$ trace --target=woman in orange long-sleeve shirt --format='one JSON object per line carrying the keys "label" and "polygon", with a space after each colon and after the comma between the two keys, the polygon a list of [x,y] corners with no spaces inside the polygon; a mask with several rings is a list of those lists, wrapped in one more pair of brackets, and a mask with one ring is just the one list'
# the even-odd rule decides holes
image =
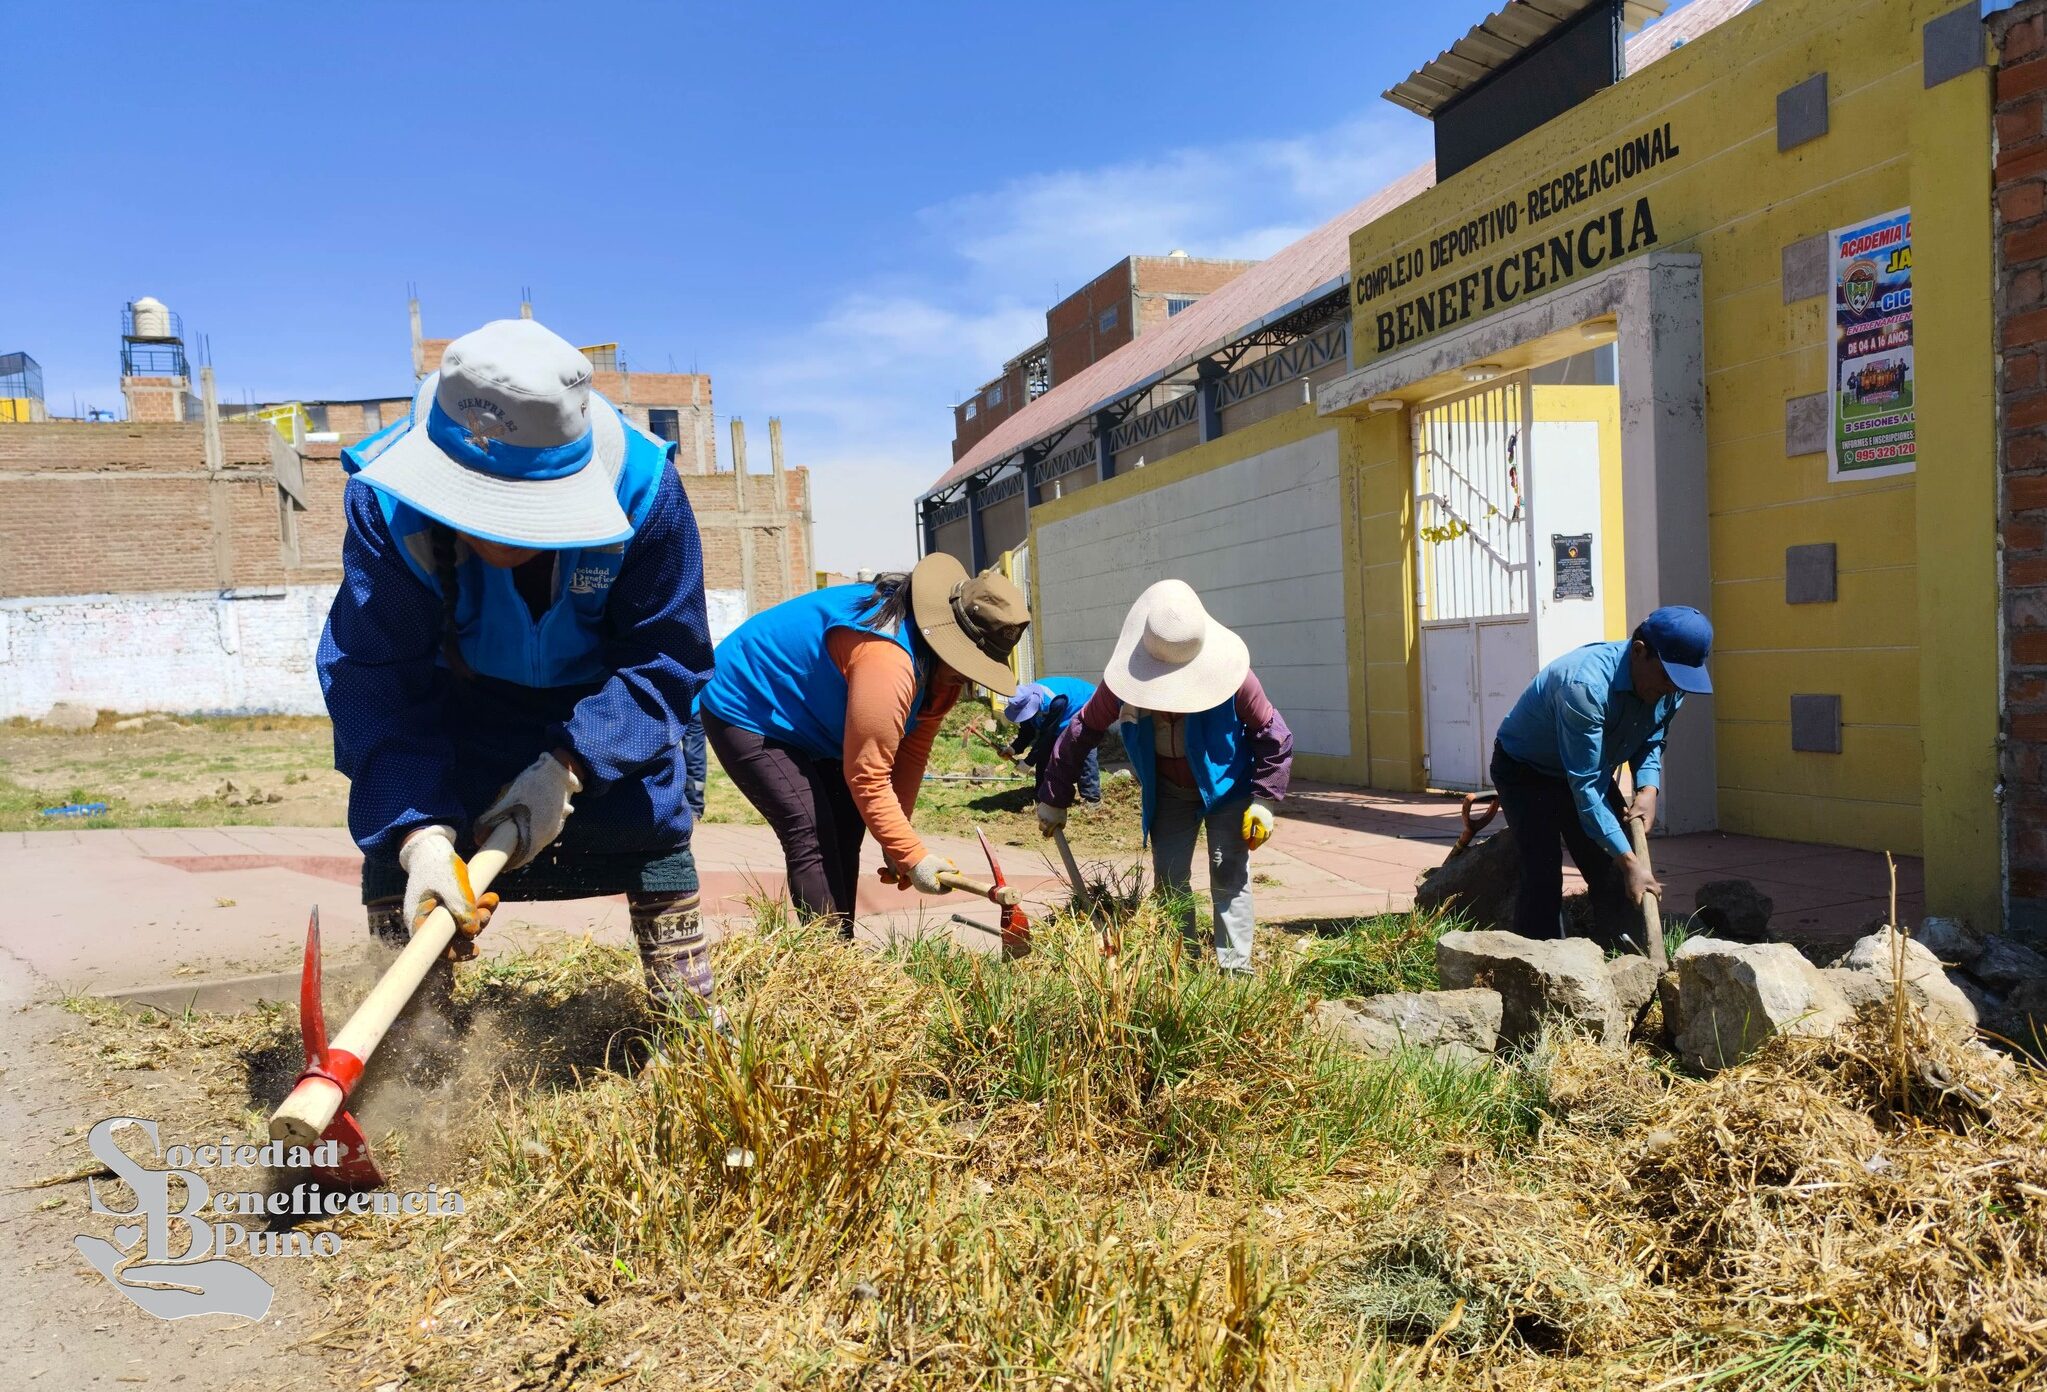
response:
{"label": "woman in orange long-sleeve shirt", "polygon": [[917,793],[939,725],[970,682],[1006,695],[1015,689],[1006,661],[1030,620],[1026,599],[1010,582],[992,571],[972,578],[953,557],[940,553],[925,557],[912,573],[883,575],[870,584],[833,587],[797,597],[751,618],[716,648],[714,677],[699,699],[706,735],[728,775],[774,829],[786,857],[790,898],[801,912],[836,918],[843,936],[851,936],[862,839],[871,830],[902,885],[942,894],[938,871],[957,867],[929,851],[910,823]]}

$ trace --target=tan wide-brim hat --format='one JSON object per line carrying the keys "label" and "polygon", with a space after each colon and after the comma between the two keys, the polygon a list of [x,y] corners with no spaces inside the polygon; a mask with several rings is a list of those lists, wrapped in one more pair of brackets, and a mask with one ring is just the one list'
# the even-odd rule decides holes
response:
{"label": "tan wide-brim hat", "polygon": [[937,551],[923,558],[910,574],[911,612],[917,627],[938,658],[966,678],[1003,697],[1014,693],[1017,682],[1006,661],[1031,621],[1027,601],[1014,584],[993,569],[974,576],[952,555]]}
{"label": "tan wide-brim hat", "polygon": [[1103,677],[1110,690],[1127,705],[1162,713],[1187,714],[1208,710],[1233,697],[1250,671],[1248,649],[1241,637],[1209,616],[1193,588],[1179,579],[1160,580],[1141,594],[1129,610]]}

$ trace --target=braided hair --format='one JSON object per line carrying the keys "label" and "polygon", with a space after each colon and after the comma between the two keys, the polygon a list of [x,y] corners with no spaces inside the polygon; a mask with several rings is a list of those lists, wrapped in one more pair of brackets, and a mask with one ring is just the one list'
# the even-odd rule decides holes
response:
{"label": "braided hair", "polygon": [[436,523],[430,526],[429,537],[436,578],[441,597],[441,628],[442,654],[450,670],[459,678],[469,680],[475,675],[460,648],[457,617],[460,589],[455,533],[449,527]]}

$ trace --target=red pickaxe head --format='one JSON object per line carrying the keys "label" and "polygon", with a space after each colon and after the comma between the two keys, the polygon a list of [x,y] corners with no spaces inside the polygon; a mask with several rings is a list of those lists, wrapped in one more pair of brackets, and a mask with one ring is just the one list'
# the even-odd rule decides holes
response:
{"label": "red pickaxe head", "polygon": [[1031,948],[1031,925],[1015,893],[1009,890],[997,856],[984,831],[977,825],[976,834],[988,862],[993,887],[997,892],[989,897],[1000,909],[999,923],[1002,952],[1005,957],[1018,957],[1028,954]]}
{"label": "red pickaxe head", "polygon": [[[296,1082],[312,1078],[326,1079],[341,1091],[344,1101],[361,1077],[364,1063],[348,1051],[329,1048],[322,997],[322,973],[318,909],[312,909],[302,970],[301,993],[301,1032],[306,1065]],[[340,1157],[334,1166],[315,1164],[312,1172],[333,1187],[352,1189],[378,1188],[385,1182],[357,1120],[343,1107],[319,1137],[321,1143],[336,1142]]]}

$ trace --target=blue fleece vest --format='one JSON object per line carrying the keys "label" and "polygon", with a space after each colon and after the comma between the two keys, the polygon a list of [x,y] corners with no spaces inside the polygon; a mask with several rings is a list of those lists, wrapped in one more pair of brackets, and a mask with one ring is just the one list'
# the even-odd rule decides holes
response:
{"label": "blue fleece vest", "polygon": [[[830,587],[793,598],[749,618],[716,647],[714,676],[699,696],[699,708],[734,727],[795,746],[818,759],[838,759],[842,756],[848,691],[845,679],[826,648],[826,637],[833,629],[852,628],[870,632],[861,616],[873,607],[875,589],[870,583]],[[904,733],[913,728],[926,698],[929,674],[919,662],[905,625],[885,634],[909,653],[916,668],[916,689]]]}
{"label": "blue fleece vest", "polygon": [[[557,551],[552,605],[536,620],[518,591],[511,570],[486,565],[458,541],[456,629],[462,655],[476,673],[527,687],[563,687],[597,683],[611,675],[602,655],[603,614],[629,542]],[[675,447],[650,438],[621,418],[627,446],[615,484],[617,501],[636,530],[644,521]],[[386,522],[408,568],[438,596],[442,591],[430,544],[433,520],[378,489],[377,496]],[[343,468],[352,475],[370,462],[411,422],[401,421],[342,452]],[[591,409],[612,409],[595,397]]]}
{"label": "blue fleece vest", "polygon": [[[1214,811],[1246,782],[1251,759],[1233,694],[1211,709],[1183,717],[1187,757],[1205,813]],[[1147,713],[1120,725],[1127,757],[1140,784],[1142,796],[1142,829],[1147,839],[1154,822],[1157,804],[1157,774],[1154,717]]]}

